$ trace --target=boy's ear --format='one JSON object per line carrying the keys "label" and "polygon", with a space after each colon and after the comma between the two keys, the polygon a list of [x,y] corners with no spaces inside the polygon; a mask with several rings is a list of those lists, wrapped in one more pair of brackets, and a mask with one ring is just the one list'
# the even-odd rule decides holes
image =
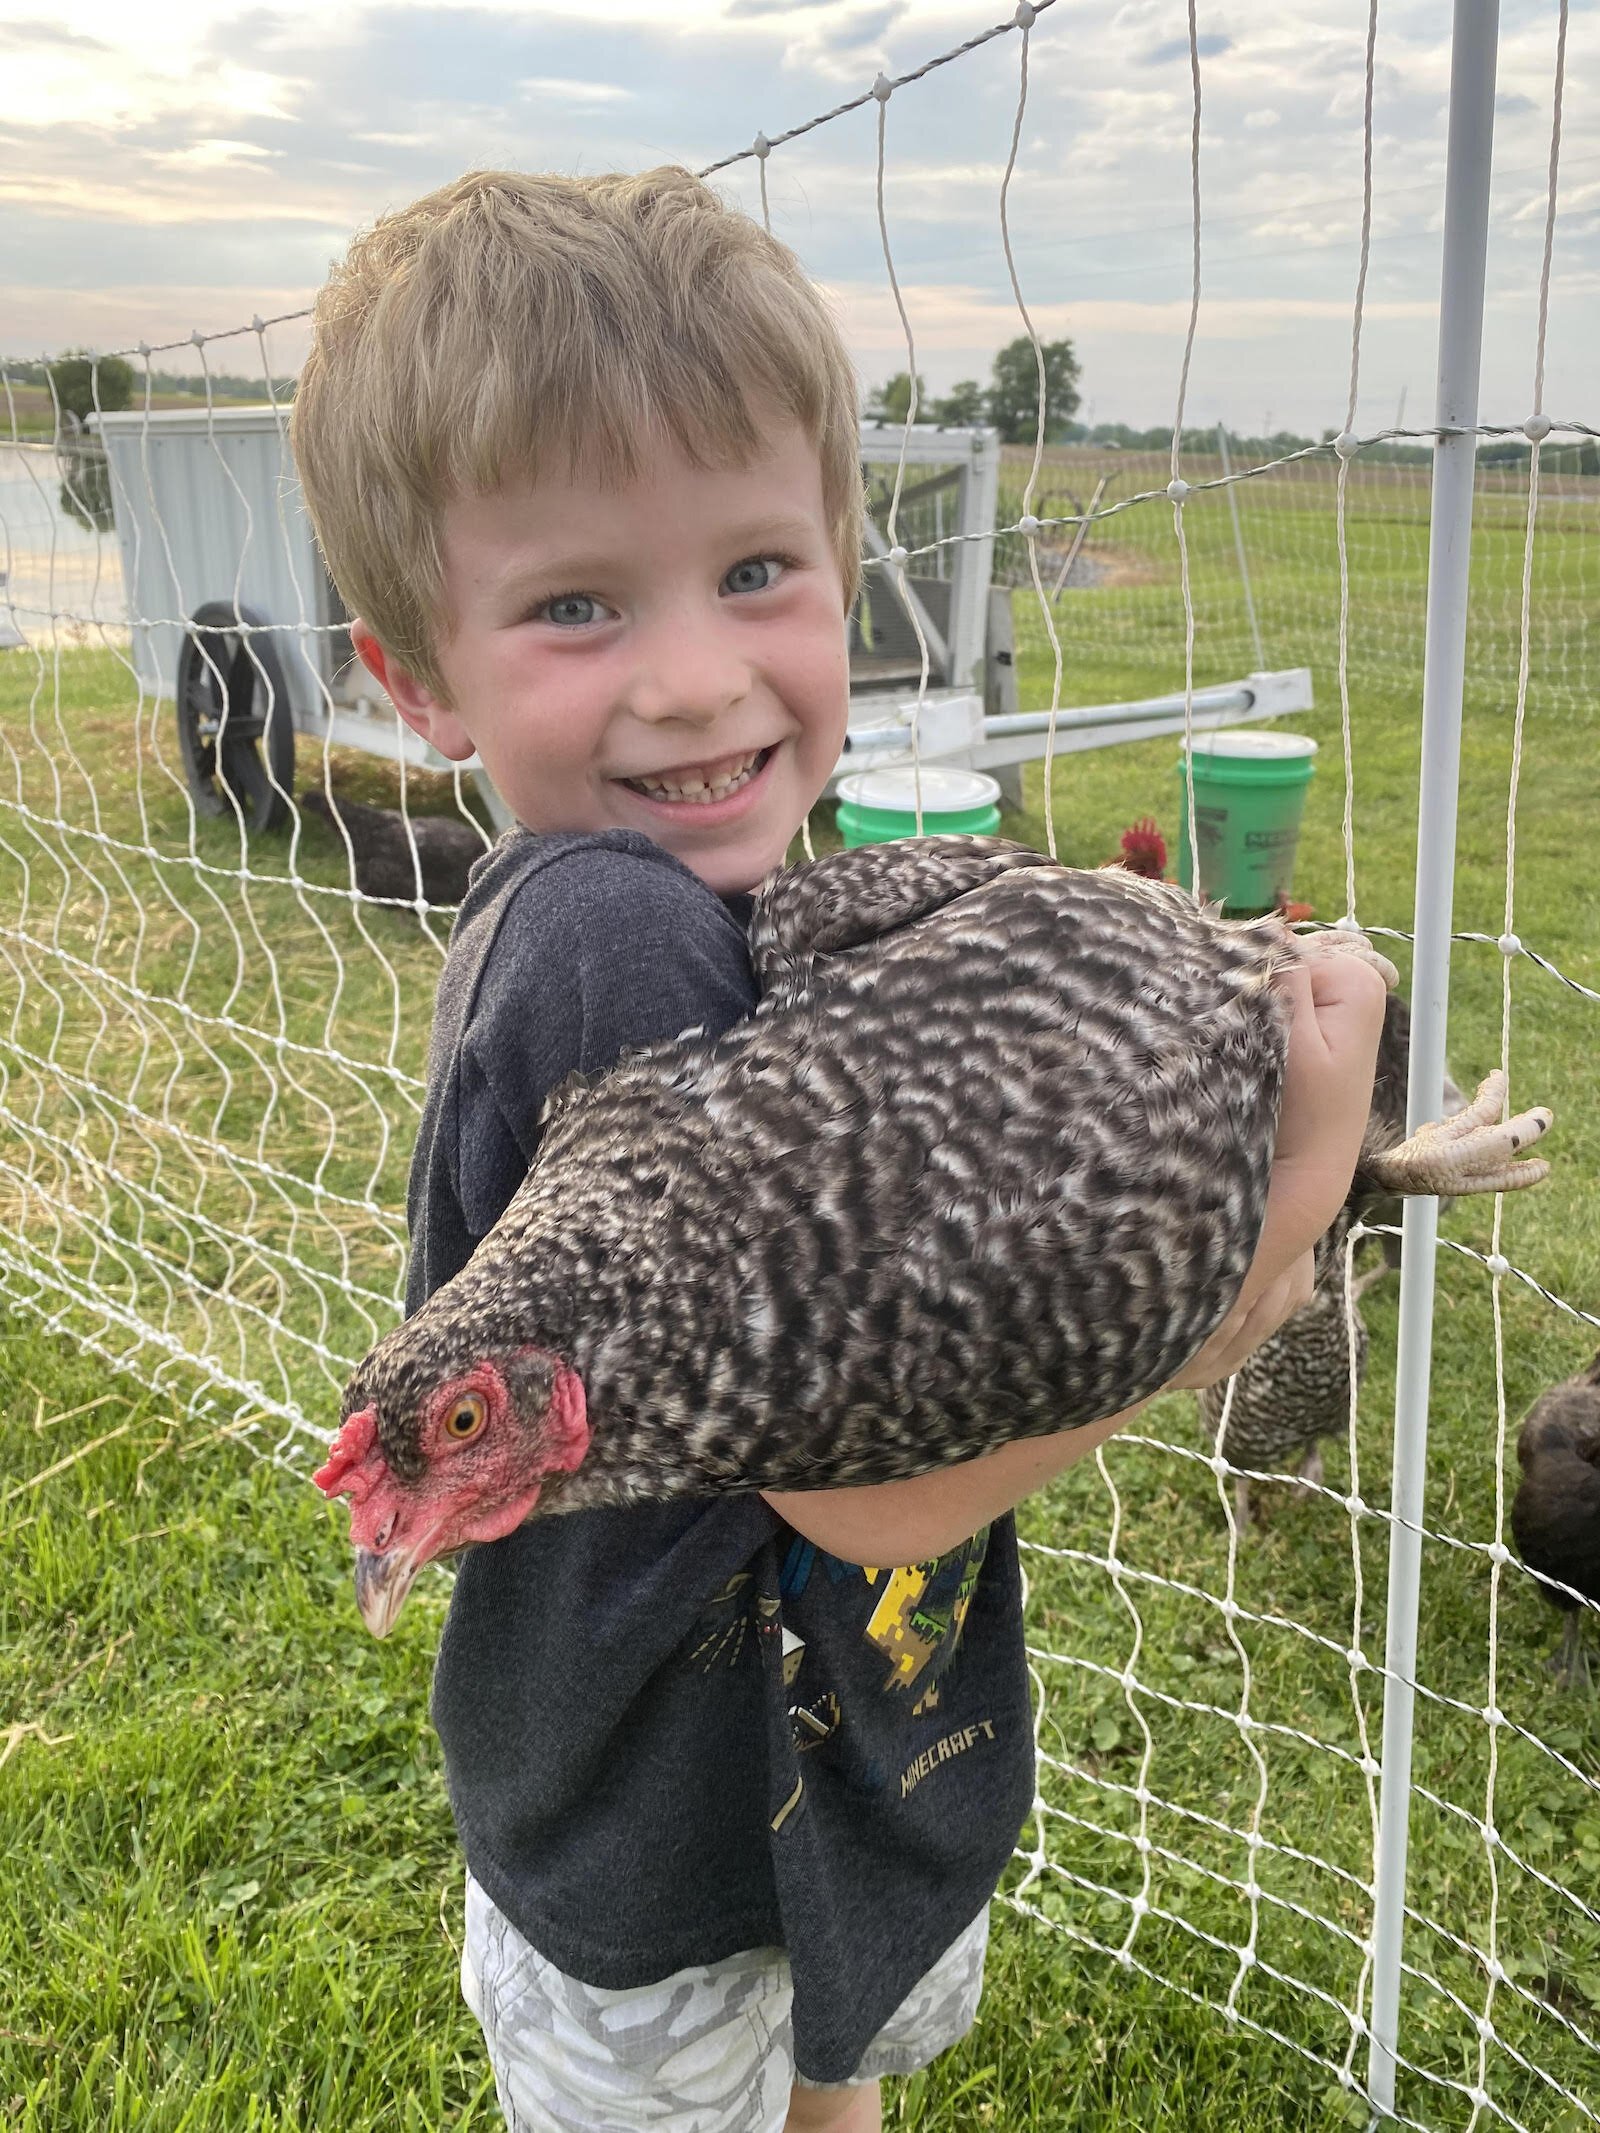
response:
{"label": "boy's ear", "polygon": [[475,744],[455,715],[393,658],[358,617],[349,623],[351,641],[357,656],[385,691],[406,723],[450,760],[463,761],[475,754]]}

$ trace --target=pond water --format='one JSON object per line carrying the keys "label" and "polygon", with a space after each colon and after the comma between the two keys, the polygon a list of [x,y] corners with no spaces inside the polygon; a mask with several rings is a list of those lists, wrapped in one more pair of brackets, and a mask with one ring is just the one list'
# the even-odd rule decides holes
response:
{"label": "pond water", "polygon": [[65,467],[51,444],[0,442],[0,569],[8,578],[0,599],[0,642],[13,630],[31,644],[126,641],[125,610],[120,554],[115,533],[85,527],[64,508],[61,495]]}

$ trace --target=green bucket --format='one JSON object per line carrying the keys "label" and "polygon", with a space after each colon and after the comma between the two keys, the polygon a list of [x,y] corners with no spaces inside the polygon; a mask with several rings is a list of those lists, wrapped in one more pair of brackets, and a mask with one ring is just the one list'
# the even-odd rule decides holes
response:
{"label": "green bucket", "polygon": [[[1206,898],[1221,902],[1232,916],[1254,915],[1274,909],[1291,894],[1295,855],[1307,787],[1313,773],[1317,742],[1300,735],[1259,730],[1218,731],[1196,737],[1193,743],[1194,810],[1199,859],[1199,889]],[[1187,765],[1181,756],[1176,770],[1181,782],[1179,882],[1191,886]]]}
{"label": "green bucket", "polygon": [[[837,822],[846,849],[917,835],[917,776],[910,765],[854,773],[839,780]],[[992,777],[966,769],[924,766],[920,770],[923,835],[967,833],[990,835],[998,832],[1000,787]]]}

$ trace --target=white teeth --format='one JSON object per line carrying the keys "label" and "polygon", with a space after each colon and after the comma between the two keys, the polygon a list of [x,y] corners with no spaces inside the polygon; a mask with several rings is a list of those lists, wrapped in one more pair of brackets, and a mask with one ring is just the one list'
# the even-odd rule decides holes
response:
{"label": "white teeth", "polygon": [[679,781],[669,781],[658,778],[642,778],[625,780],[629,785],[653,798],[672,801],[706,804],[728,796],[748,782],[760,764],[764,751],[756,751],[749,756],[737,771],[719,777],[708,784],[702,777]]}

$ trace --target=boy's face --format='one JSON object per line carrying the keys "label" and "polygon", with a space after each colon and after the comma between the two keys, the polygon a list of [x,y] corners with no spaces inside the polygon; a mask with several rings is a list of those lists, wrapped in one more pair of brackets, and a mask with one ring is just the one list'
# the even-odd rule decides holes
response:
{"label": "boy's face", "polygon": [[640,829],[722,894],[750,888],[777,864],[836,764],[848,716],[848,665],[841,579],[828,536],[817,454],[796,427],[772,431],[764,455],[748,467],[702,470],[661,445],[630,484],[605,489],[579,473],[451,503],[444,522],[445,593],[454,628],[439,654],[449,709],[398,670],[363,629],[356,646],[411,725],[454,760],[476,751],[516,818],[533,830]]}

